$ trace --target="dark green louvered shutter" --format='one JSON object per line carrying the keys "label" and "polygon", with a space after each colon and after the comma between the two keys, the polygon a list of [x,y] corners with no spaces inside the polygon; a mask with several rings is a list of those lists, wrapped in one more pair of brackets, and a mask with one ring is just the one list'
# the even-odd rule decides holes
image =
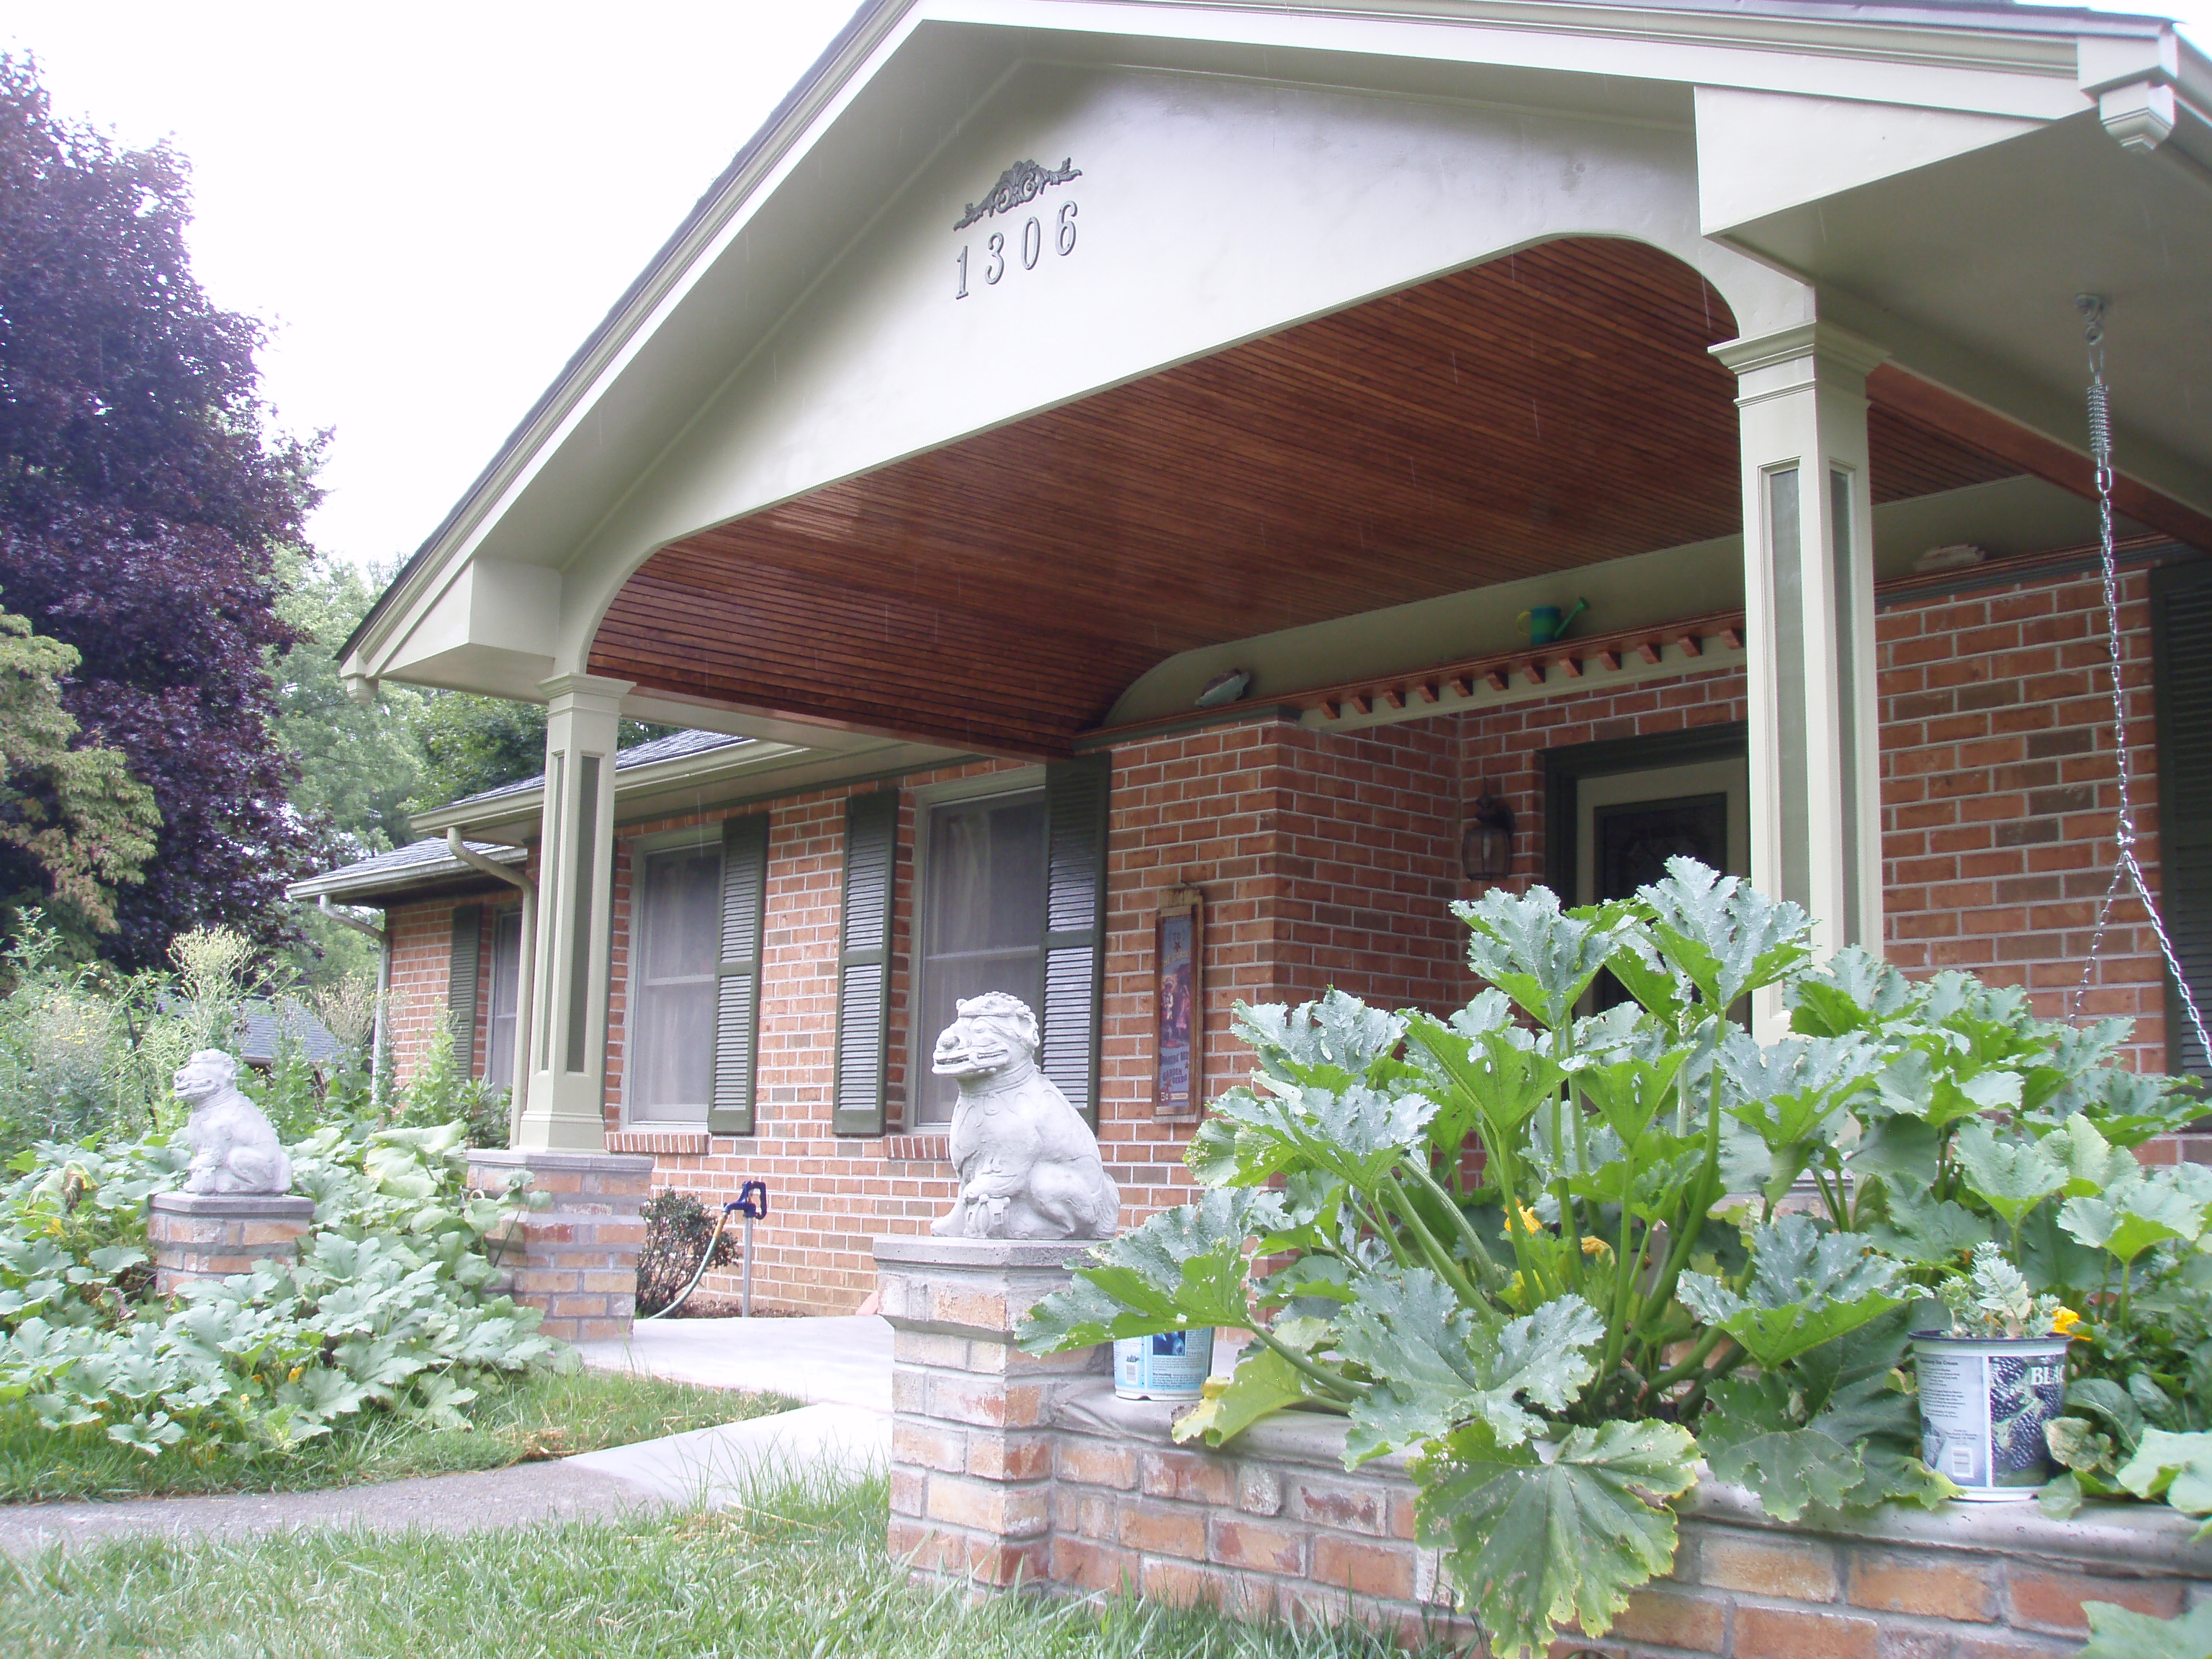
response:
{"label": "dark green louvered shutter", "polygon": [[892,921],[899,796],[894,789],[848,797],[847,810],[832,1132],[841,1134],[876,1135],[884,1132]]}
{"label": "dark green louvered shutter", "polygon": [[1041,1068],[1095,1127],[1097,1117],[1101,1001],[1103,987],[1109,757],[1100,755],[1047,768],[1047,896],[1043,955]]}
{"label": "dark green louvered shutter", "polygon": [[452,913],[448,990],[448,1013],[454,1061],[458,1072],[464,1076],[474,1074],[474,1043],[479,999],[482,906],[472,904],[458,907]]}
{"label": "dark green louvered shutter", "polygon": [[724,827],[720,920],[712,1097],[706,1124],[710,1133],[744,1135],[754,1133],[762,954],[769,819],[764,813],[726,820]]}
{"label": "dark green louvered shutter", "polygon": [[[2212,1020],[2212,564],[2196,562],[2156,568],[2151,583],[2159,769],[2158,790],[2161,908],[2167,929],[2200,1011]],[[2167,1070],[2203,1078],[2212,1076],[2212,1065],[2191,1031],[2178,994],[2170,981],[2167,991]]]}

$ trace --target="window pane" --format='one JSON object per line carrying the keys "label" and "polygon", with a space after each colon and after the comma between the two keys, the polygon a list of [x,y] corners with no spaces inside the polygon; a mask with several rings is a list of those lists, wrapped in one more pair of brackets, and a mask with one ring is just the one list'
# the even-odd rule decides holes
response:
{"label": "window pane", "polygon": [[519,908],[501,912],[495,921],[486,1078],[494,1087],[507,1088],[514,1084],[514,1045],[519,1000],[521,919]]}
{"label": "window pane", "polygon": [[1045,893],[1046,822],[1042,798],[1032,796],[941,806],[930,810],[915,1018],[921,1061],[915,1081],[914,1121],[928,1124],[949,1120],[957,1085],[929,1075],[927,1056],[938,1034],[954,1019],[957,1001],[994,990],[1015,995],[1035,1010],[1040,1002]]}
{"label": "window pane", "polygon": [[932,812],[929,861],[930,902],[924,952],[932,957],[1005,949],[1035,950],[1042,936],[1044,900],[1044,808],[1042,799],[1031,798],[1010,803],[991,802],[936,808]]}
{"label": "window pane", "polygon": [[688,1121],[703,1118],[710,1091],[720,872],[720,849],[708,847],[650,855],[643,861],[637,883],[635,966],[631,986],[629,1109],[631,1119]]}

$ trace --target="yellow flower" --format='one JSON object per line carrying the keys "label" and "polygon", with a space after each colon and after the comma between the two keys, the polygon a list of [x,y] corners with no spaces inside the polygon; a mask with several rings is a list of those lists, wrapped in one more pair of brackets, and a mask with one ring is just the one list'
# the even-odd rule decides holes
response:
{"label": "yellow flower", "polygon": [[1539,1231],[1541,1224],[1535,1212],[1529,1206],[1519,1206],[1518,1212],[1525,1233],[1532,1237]]}
{"label": "yellow flower", "polygon": [[2051,1322],[2053,1334],[2063,1335],[2071,1340],[2087,1340],[2080,1315],[2070,1309],[2061,1306],[2053,1315]]}
{"label": "yellow flower", "polygon": [[304,1373],[304,1365],[293,1367],[288,1376],[288,1382],[296,1383]]}
{"label": "yellow flower", "polygon": [[1612,1246],[1604,1239],[1593,1236],[1584,1236],[1582,1239],[1582,1250],[1586,1256],[1611,1258],[1613,1254]]}

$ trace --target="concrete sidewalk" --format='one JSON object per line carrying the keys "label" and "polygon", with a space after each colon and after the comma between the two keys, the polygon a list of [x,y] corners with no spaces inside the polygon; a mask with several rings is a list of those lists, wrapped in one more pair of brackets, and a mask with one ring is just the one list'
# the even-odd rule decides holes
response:
{"label": "concrete sidewalk", "polygon": [[260,1493],[116,1502],[70,1502],[0,1507],[0,1553],[21,1557],[58,1545],[76,1547],[127,1536],[241,1538],[287,1530],[331,1528],[459,1534],[568,1519],[611,1519],[660,1508],[726,1507],[799,1474],[819,1474],[848,1480],[889,1468],[890,1416],[860,1407],[824,1404],[562,1459],[505,1468],[302,1493]]}
{"label": "concrete sidewalk", "polygon": [[635,1370],[658,1377],[714,1387],[779,1393],[812,1404],[849,1406],[886,1413],[891,1410],[892,1332],[887,1322],[875,1316],[847,1316],[640,1320],[628,1340],[579,1344],[585,1363],[595,1369]]}

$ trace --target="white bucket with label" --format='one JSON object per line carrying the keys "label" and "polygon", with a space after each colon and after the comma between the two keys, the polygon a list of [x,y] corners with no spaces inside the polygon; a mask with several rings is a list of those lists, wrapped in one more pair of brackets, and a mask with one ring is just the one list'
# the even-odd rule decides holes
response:
{"label": "white bucket with label", "polygon": [[1126,1399],[1191,1400],[1201,1397],[1202,1385],[1212,1369],[1214,1333],[1211,1328],[1176,1331],[1115,1341],[1115,1392]]}
{"label": "white bucket with label", "polygon": [[1959,1486],[1964,1500],[1997,1502],[2028,1500],[2053,1474],[2043,1425],[2063,1413],[2067,1338],[1963,1339],[1930,1333],[1914,1333],[1913,1341],[1923,1437],[1923,1462]]}

